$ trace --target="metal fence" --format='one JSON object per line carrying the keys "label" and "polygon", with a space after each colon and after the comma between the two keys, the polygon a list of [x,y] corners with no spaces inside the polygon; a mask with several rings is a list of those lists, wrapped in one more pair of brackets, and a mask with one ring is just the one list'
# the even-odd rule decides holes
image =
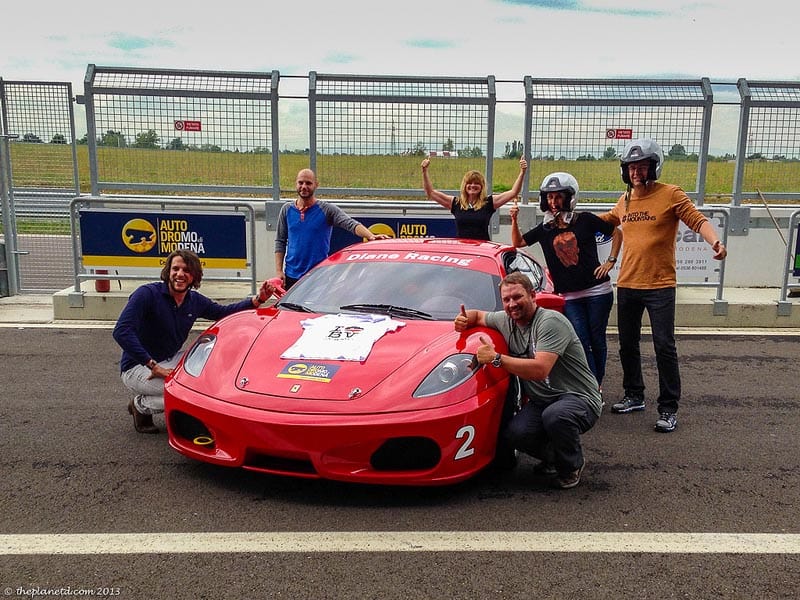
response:
{"label": "metal fence", "polygon": [[[464,171],[471,169],[484,170],[489,183],[492,178],[496,94],[494,78],[453,78],[334,75],[311,72],[309,78],[310,163],[321,182],[320,192],[332,195],[363,196],[420,196],[422,184],[419,164],[428,155],[438,160],[431,168],[431,176],[439,189],[458,190]],[[342,170],[348,171],[349,184],[346,188],[325,185],[327,175]],[[401,181],[403,187],[387,187],[385,181]]]}
{"label": "metal fence", "polygon": [[279,197],[278,166],[278,72],[252,73],[104,67],[89,65],[85,79],[85,90],[91,187],[93,196],[108,191],[171,193],[231,194]]}
{"label": "metal fence", "polygon": [[17,136],[12,139],[11,154],[14,166],[14,190],[19,194],[44,196],[55,195],[62,197],[79,193],[77,157],[75,146],[75,132],[72,88],[70,83],[8,81],[0,79],[0,118],[2,122],[2,133]]}
{"label": "metal fence", "polygon": [[[100,271],[84,264],[80,223],[82,211],[110,209],[125,214],[137,215],[148,213],[169,217],[180,211],[211,215],[243,214],[246,222],[244,245],[247,251],[246,268],[234,271],[229,268],[205,268],[204,281],[249,282],[252,294],[256,292],[256,275],[257,259],[256,250],[255,211],[249,202],[227,198],[184,198],[143,196],[111,197],[80,196],[70,201],[70,217],[74,234],[71,239],[70,257],[73,262],[73,290],[70,301],[77,306],[81,305],[82,282],[106,279],[119,280],[157,280],[163,265],[142,268],[137,263],[111,271],[107,269]],[[156,256],[150,262],[163,260],[170,251],[183,247],[178,244],[161,251],[157,244],[152,253],[140,255],[145,257]],[[154,238],[161,238],[158,229],[153,228]],[[111,235],[120,236],[122,231],[114,231]]]}
{"label": "metal fence", "polygon": [[791,315],[791,303],[787,300],[789,291],[800,289],[800,283],[790,283],[790,278],[795,277],[797,272],[800,271],[800,209],[791,215],[789,221],[789,238],[787,244],[782,280],[780,297],[778,303],[778,314],[784,316]]}
{"label": "metal fence", "polygon": [[800,162],[800,83],[749,81],[740,78],[737,84],[740,96],[741,109],[738,136],[736,168],[733,189],[733,204],[739,205],[743,199],[796,199],[800,194],[800,169],[787,169],[785,164]]}
{"label": "metal fence", "polygon": [[[280,169],[284,169],[284,192],[290,193],[295,170],[310,165],[319,175],[322,195],[341,200],[356,197],[367,198],[375,210],[395,210],[396,203],[423,199],[419,164],[423,157],[432,156],[431,178],[436,189],[456,192],[467,169],[484,170],[488,184],[498,191],[517,173],[516,153],[523,150],[530,163],[522,197],[526,200],[547,172],[569,171],[580,181],[583,199],[616,199],[622,188],[618,157],[630,138],[653,137],[668,154],[662,179],[680,185],[702,206],[710,168],[717,199],[734,191],[727,222],[727,234],[745,236],[761,225],[750,218],[749,202],[800,198],[800,84],[738,80],[741,107],[735,167],[708,156],[713,97],[709,80],[625,80],[525,79],[499,83],[521,87],[525,97],[513,101],[514,125],[509,128],[508,114],[496,115],[498,97],[495,77],[457,78],[308,74],[308,151],[281,152],[278,128],[279,72],[247,73],[88,66],[83,95],[74,100],[70,83],[0,81],[0,120],[8,149],[2,175],[9,184],[2,222],[8,269],[21,267],[21,291],[50,291],[68,286],[73,275],[69,259],[69,199],[89,190],[96,197],[131,194],[280,199]],[[87,135],[76,141],[72,103],[86,104]],[[521,140],[503,155],[501,145],[518,130]],[[732,186],[719,192],[719,170]],[[503,128],[503,139],[497,140],[497,120]]]}
{"label": "metal fence", "polygon": [[15,258],[8,263],[17,276],[12,279],[13,292],[49,291],[66,287],[73,276],[69,259],[70,229],[66,206],[70,199],[80,193],[75,134],[72,87],[70,83],[8,81],[0,79],[0,118],[3,133],[7,136],[10,161],[6,176],[10,183],[6,212],[12,212],[15,220],[13,228],[4,221],[4,239],[7,251]]}
{"label": "metal fence", "polygon": [[705,78],[696,81],[674,80],[593,80],[537,79],[528,76],[524,78],[526,114],[525,123],[526,156],[532,159],[529,188],[537,190],[541,179],[549,172],[568,171],[579,181],[583,198],[617,198],[622,184],[619,175],[619,157],[625,144],[631,139],[648,137],[657,141],[670,158],[665,162],[663,178],[682,186],[699,206],[703,203],[706,166],[708,152],[713,96],[709,80]]}

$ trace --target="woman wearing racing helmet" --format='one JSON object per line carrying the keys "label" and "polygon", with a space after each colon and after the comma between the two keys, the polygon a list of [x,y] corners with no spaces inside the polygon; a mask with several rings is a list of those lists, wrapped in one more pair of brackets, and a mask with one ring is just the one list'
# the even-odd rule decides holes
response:
{"label": "woman wearing racing helmet", "polygon": [[450,211],[456,220],[457,238],[473,239],[490,241],[489,224],[495,211],[510,200],[517,197],[521,190],[525,172],[527,168],[527,161],[522,157],[519,162],[520,172],[511,189],[496,195],[487,195],[485,178],[479,171],[468,171],[462,178],[459,196],[453,196],[434,189],[431,183],[428,173],[430,159],[426,158],[421,163],[423,179],[423,187],[428,198],[436,202]]}
{"label": "woman wearing racing helmet", "polygon": [[[620,229],[589,212],[575,212],[579,194],[578,182],[571,174],[558,172],[546,175],[540,187],[540,208],[544,214],[543,222],[523,235],[518,223],[518,206],[510,208],[512,241],[515,247],[529,246],[539,242],[556,291],[565,297],[564,313],[572,324],[583,346],[590,367],[600,386],[604,378],[607,355],[606,331],[613,302],[613,290],[608,273],[616,260],[622,241]],[[605,263],[599,264],[596,233],[613,236],[611,254]]]}

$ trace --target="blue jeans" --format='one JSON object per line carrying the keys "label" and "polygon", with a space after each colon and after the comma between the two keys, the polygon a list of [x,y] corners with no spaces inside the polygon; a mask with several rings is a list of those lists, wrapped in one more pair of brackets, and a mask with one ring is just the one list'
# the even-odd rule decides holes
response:
{"label": "blue jeans", "polygon": [[676,288],[666,288],[647,290],[624,288],[617,288],[617,317],[620,347],[619,352],[623,374],[623,387],[626,395],[643,399],[645,387],[642,372],[640,345],[643,311],[647,310],[650,322],[659,380],[659,389],[658,406],[659,412],[677,412],[681,391],[681,384],[674,330],[676,299]]}
{"label": "blue jeans", "polygon": [[583,346],[589,366],[601,386],[605,374],[607,355],[607,347],[606,334],[609,318],[613,303],[613,291],[605,294],[575,299],[565,301],[564,313],[573,326]]}

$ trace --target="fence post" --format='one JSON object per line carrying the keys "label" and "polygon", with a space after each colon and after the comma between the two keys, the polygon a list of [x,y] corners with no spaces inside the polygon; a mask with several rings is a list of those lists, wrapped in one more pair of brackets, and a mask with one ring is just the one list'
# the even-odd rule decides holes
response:
{"label": "fence post", "polygon": [[17,138],[17,135],[0,134],[0,208],[2,212],[2,223],[5,241],[3,248],[4,254],[5,272],[0,268],[0,277],[6,280],[6,295],[19,295],[19,256],[17,250],[16,223],[14,213],[11,179],[11,167],[9,146],[8,142],[9,138]]}

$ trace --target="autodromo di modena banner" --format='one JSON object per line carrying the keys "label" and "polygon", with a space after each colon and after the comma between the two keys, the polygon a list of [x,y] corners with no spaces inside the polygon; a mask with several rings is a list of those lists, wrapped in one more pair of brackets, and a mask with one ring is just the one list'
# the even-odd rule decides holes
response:
{"label": "autodromo di modena banner", "polygon": [[[412,216],[396,217],[387,216],[381,217],[366,215],[351,215],[375,234],[385,234],[393,238],[418,238],[455,237],[456,233],[455,221],[450,214],[439,217],[416,217]],[[330,254],[354,243],[362,241],[362,239],[348,232],[338,228],[334,228],[331,235]]]}
{"label": "autodromo di modena banner", "polygon": [[174,250],[183,249],[192,251],[198,255],[204,267],[214,269],[243,269],[247,267],[246,235],[246,220],[243,214],[232,215],[179,213],[156,213],[85,209],[80,211],[80,230],[83,264],[87,267],[124,267],[161,268],[167,256]]}

